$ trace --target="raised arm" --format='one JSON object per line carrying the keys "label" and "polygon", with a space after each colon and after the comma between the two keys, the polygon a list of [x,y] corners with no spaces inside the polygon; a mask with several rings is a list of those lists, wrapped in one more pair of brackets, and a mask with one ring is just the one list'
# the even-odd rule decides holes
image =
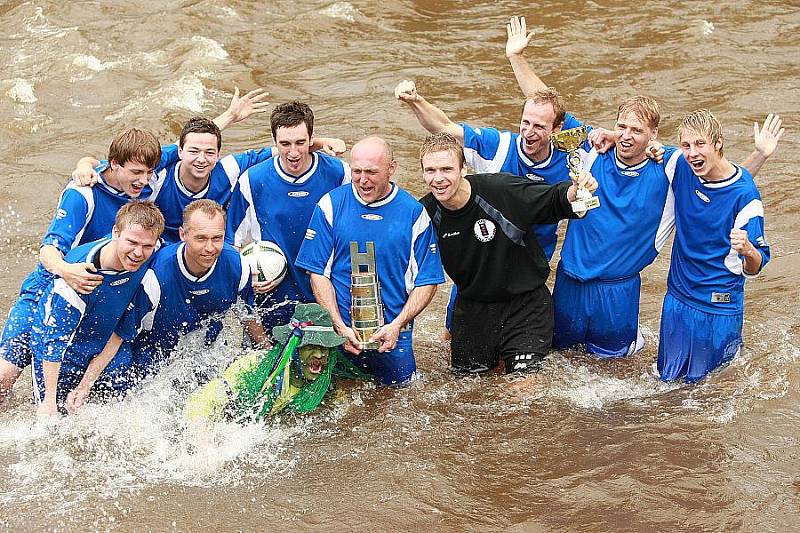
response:
{"label": "raised arm", "polygon": [[770,113],[766,118],[760,129],[758,123],[754,123],[754,139],[755,149],[742,164],[751,174],[755,177],[768,158],[773,154],[777,147],[777,145],[785,130],[782,126],[782,121],[779,115],[774,115]]}
{"label": "raised arm", "polygon": [[395,97],[407,105],[411,108],[420,124],[430,133],[446,132],[452,135],[463,144],[464,140],[464,135],[463,128],[459,125],[451,121],[443,111],[430,103],[417,93],[416,87],[414,81],[404,80],[397,85],[395,89]]}
{"label": "raised arm", "polygon": [[240,97],[239,89],[235,86],[235,91],[228,109],[220,115],[216,117],[213,121],[222,131],[229,126],[244,120],[253,114],[266,112],[270,103],[263,101],[269,94],[262,88],[255,89]]}
{"label": "raised arm", "polygon": [[548,87],[535,73],[523,54],[525,49],[534,35],[533,31],[528,34],[525,17],[513,16],[507,26],[507,33],[506,54],[509,60],[518,83],[524,95],[528,97],[538,91],[547,89]]}

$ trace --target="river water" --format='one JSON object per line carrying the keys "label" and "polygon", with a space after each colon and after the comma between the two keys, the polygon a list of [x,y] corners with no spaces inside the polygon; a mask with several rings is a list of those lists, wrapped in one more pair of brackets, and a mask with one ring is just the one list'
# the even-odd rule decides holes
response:
{"label": "river water", "polygon": [[[644,272],[641,320],[649,345],[627,361],[600,362],[572,352],[551,357],[535,386],[512,393],[504,376],[457,380],[447,372],[447,346],[440,339],[446,289],[418,321],[416,353],[425,378],[402,390],[384,390],[361,384],[344,384],[329,407],[305,418],[285,418],[267,427],[220,425],[211,441],[199,446],[181,420],[179,405],[191,383],[189,366],[221,364],[234,348],[203,350],[189,340],[182,349],[185,358],[123,403],[90,406],[80,415],[53,425],[35,424],[25,376],[0,418],[0,528],[15,530],[356,530],[604,531],[699,530],[783,531],[800,528],[798,292],[800,233],[795,223],[800,208],[794,171],[800,164],[797,136],[800,105],[800,13],[797,2],[720,1],[716,2],[441,1],[259,2],[228,0],[54,2],[5,0],[0,7],[0,227],[0,307],[8,309],[35,254],[69,171],[82,153],[104,155],[111,137],[129,125],[150,128],[169,143],[192,114],[222,112],[234,87],[267,87],[272,103],[302,98],[315,108],[318,133],[354,141],[368,134],[383,134],[393,145],[400,164],[399,183],[420,197],[424,192],[415,156],[424,132],[391,93],[401,79],[416,79],[420,91],[457,121],[517,129],[521,98],[504,55],[505,23],[512,14],[524,14],[537,34],[528,54],[545,81],[561,90],[572,113],[591,124],[611,127],[618,102],[639,92],[657,97],[662,106],[661,140],[674,144],[681,114],[700,107],[710,107],[723,122],[727,157],[740,162],[751,150],[752,123],[773,110],[785,118],[789,131],[759,177],[773,259],[761,276],[747,283],[746,350],[730,367],[695,386],[660,384],[654,373],[659,314],[668,264],[668,249]],[[260,115],[225,132],[225,153],[270,143],[267,115]],[[230,330],[228,345],[237,345],[236,331]]]}

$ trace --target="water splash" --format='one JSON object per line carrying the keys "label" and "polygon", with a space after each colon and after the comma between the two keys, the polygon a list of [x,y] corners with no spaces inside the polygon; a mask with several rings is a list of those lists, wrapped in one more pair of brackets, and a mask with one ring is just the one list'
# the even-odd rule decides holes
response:
{"label": "water splash", "polygon": [[11,80],[13,83],[12,87],[5,93],[14,101],[20,103],[34,103],[39,99],[35,96],[33,84],[28,80],[20,78],[16,78]]}

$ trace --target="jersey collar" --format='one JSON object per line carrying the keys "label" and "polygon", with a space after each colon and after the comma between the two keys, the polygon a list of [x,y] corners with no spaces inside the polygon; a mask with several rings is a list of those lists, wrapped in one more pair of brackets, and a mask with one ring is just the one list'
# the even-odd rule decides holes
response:
{"label": "jersey collar", "polygon": [[523,161],[523,163],[529,167],[537,169],[545,168],[550,165],[555,151],[555,148],[552,142],[550,142],[550,152],[547,158],[540,162],[536,162],[533,160],[525,153],[523,143],[524,139],[522,135],[517,135],[517,140],[516,144],[519,158]]}
{"label": "jersey collar", "polygon": [[636,171],[640,170],[646,166],[650,159],[646,158],[641,162],[634,165],[627,165],[618,159],[617,155],[617,151],[614,147],[613,154],[615,163],[618,169],[622,171]]}
{"label": "jersey collar", "polygon": [[285,171],[280,164],[280,157],[278,156],[273,157],[274,163],[274,167],[278,175],[286,182],[296,185],[300,185],[305,183],[313,176],[316,171],[319,161],[318,155],[313,152],[309,155],[312,157],[312,163],[308,169],[299,176],[294,176]]}
{"label": "jersey collar", "polygon": [[393,182],[390,182],[391,190],[389,194],[381,199],[371,203],[367,203],[359,196],[354,183],[351,183],[351,190],[355,198],[361,205],[372,208],[380,207],[386,205],[392,201],[397,195],[399,191],[399,187]]}
{"label": "jersey collar", "polygon": [[702,185],[707,188],[713,189],[717,189],[726,187],[731,185],[737,181],[742,178],[743,174],[742,169],[738,165],[734,165],[735,169],[734,173],[726,179],[718,181],[709,181],[699,176],[695,175]]}
{"label": "jersey collar", "polygon": [[174,179],[179,190],[188,197],[195,199],[201,199],[205,198],[209,189],[211,181],[211,173],[209,173],[209,178],[205,188],[198,192],[193,192],[186,188],[181,179],[179,173],[181,161],[178,161],[174,167]]}
{"label": "jersey collar", "polygon": [[188,280],[195,283],[206,281],[212,274],[217,264],[219,259],[217,259],[208,272],[201,277],[197,277],[192,274],[191,273],[186,265],[184,252],[185,248],[185,243],[182,242],[177,248],[176,255],[177,253],[177,261],[179,269],[182,275]]}

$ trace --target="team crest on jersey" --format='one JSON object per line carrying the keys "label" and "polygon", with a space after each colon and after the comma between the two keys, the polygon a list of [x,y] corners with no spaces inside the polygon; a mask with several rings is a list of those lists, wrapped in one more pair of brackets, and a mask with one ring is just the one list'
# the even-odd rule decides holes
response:
{"label": "team crest on jersey", "polygon": [[286,194],[291,197],[305,197],[309,195],[309,191],[291,191]]}
{"label": "team crest on jersey", "polygon": [[361,217],[362,219],[370,221],[379,221],[383,219],[382,215],[367,213],[369,214],[362,214]]}
{"label": "team crest on jersey", "polygon": [[62,208],[57,209],[56,218],[60,220],[61,219],[65,218],[67,215],[68,214],[66,210]]}
{"label": "team crest on jersey", "polygon": [[114,281],[109,284],[111,286],[118,286],[128,282],[131,279],[128,277],[124,278],[122,278],[118,280]]}
{"label": "team crest on jersey", "polygon": [[535,174],[529,173],[527,175],[526,173],[526,178],[534,182],[541,183],[545,181],[544,177],[539,176]]}
{"label": "team crest on jersey", "polygon": [[479,219],[474,225],[474,233],[477,239],[482,242],[488,242],[492,240],[496,233],[496,227],[493,221],[485,219]]}
{"label": "team crest on jersey", "polygon": [[206,294],[210,292],[210,289],[206,289],[208,288],[204,289],[188,291],[194,295],[201,296]]}
{"label": "team crest on jersey", "polygon": [[703,201],[706,203],[710,203],[710,200],[705,194],[698,190],[695,190],[696,195]]}

